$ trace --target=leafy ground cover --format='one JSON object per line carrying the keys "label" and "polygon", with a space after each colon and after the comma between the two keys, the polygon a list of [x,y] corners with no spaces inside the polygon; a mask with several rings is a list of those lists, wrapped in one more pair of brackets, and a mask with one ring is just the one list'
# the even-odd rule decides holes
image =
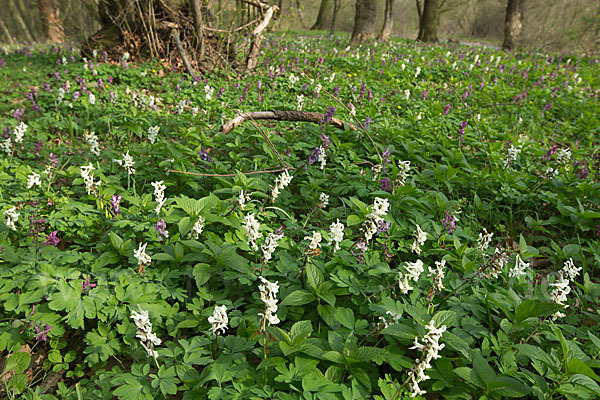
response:
{"label": "leafy ground cover", "polygon": [[[0,198],[0,350],[3,356],[2,397],[34,399],[153,399],[396,399],[414,396],[456,399],[511,397],[589,399],[600,397],[599,381],[600,143],[598,59],[451,46],[426,47],[404,42],[349,49],[340,38],[329,40],[301,35],[268,41],[260,68],[250,75],[216,74],[193,80],[156,62],[137,65],[126,58],[109,62],[100,50],[90,61],[65,48],[20,49],[0,58],[1,117]],[[239,111],[275,110],[323,112],[323,123],[248,121],[225,135],[219,128]],[[359,130],[339,129],[326,122],[333,117],[355,124]]]}

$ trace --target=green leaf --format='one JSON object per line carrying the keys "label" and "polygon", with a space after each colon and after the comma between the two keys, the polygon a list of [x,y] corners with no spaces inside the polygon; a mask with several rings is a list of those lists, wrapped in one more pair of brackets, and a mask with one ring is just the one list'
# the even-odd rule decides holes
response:
{"label": "green leaf", "polygon": [[346,225],[349,227],[361,224],[363,221],[361,218],[356,215],[350,215],[347,217],[347,221]]}
{"label": "green leaf", "polygon": [[600,351],[600,339],[588,330],[588,335],[590,339],[598,351]]}
{"label": "green leaf", "polygon": [[11,354],[6,363],[5,369],[8,371],[13,371],[17,374],[24,372],[28,367],[30,363],[31,359],[31,355],[27,353],[23,352],[18,352]]}
{"label": "green leaf", "polygon": [[340,324],[349,329],[352,330],[354,329],[355,319],[354,314],[352,310],[348,308],[341,307],[336,309],[336,313],[335,315],[336,319]]}
{"label": "green leaf", "polygon": [[281,305],[293,306],[297,306],[304,305],[308,304],[315,300],[316,298],[312,293],[302,289],[293,292],[288,295],[281,303]]}
{"label": "green leaf", "polygon": [[312,332],[312,324],[310,320],[306,320],[304,321],[299,321],[295,323],[292,327],[290,332],[292,341],[294,343],[299,343],[303,339],[309,337]]}
{"label": "green leaf", "polygon": [[436,313],[432,319],[435,321],[435,326],[439,328],[443,325],[444,325],[448,328],[449,328],[454,325],[454,324],[456,320],[456,313],[453,311],[448,310],[444,310]]}
{"label": "green leaf", "polygon": [[212,267],[208,264],[203,263],[199,263],[194,266],[193,270],[193,274],[197,287],[200,288],[211,278],[212,274]]}
{"label": "green leaf", "polygon": [[576,374],[571,378],[570,382],[573,384],[579,385],[591,391],[595,394],[599,396],[600,396],[600,386],[590,378],[588,376],[580,374]]}
{"label": "green leaf", "polygon": [[130,378],[131,379],[127,379],[125,384],[121,386],[114,390],[113,394],[127,400],[132,399],[136,399],[142,394],[143,388],[141,383],[134,379]]}
{"label": "green leaf", "polygon": [[503,397],[523,397],[530,393],[531,389],[526,385],[514,378],[506,376],[496,376],[493,381],[488,384],[488,390],[490,394],[499,395]]}
{"label": "green leaf", "polygon": [[527,254],[527,244],[522,234],[520,234],[519,245],[520,254],[523,256],[523,255]]}
{"label": "green leaf", "polygon": [[515,320],[518,324],[528,318],[536,317],[547,316],[551,315],[565,307],[558,304],[542,301],[535,300],[531,299],[528,299],[521,302],[517,307],[515,311]]}
{"label": "green leaf", "polygon": [[581,374],[586,376],[599,382],[600,382],[600,377],[583,361],[579,359],[573,358],[575,359],[570,359],[567,365],[567,372],[574,374]]}
{"label": "green leaf", "polygon": [[315,290],[322,284],[324,279],[323,275],[319,269],[312,263],[308,263],[306,266],[307,278],[309,283],[313,290]]}
{"label": "green leaf", "polygon": [[475,351],[473,357],[473,365],[474,369],[477,374],[489,389],[489,385],[496,377],[496,375],[492,368],[489,366],[488,362],[484,359],[479,351]]}
{"label": "green leaf", "polygon": [[115,233],[113,232],[109,232],[109,236],[108,234],[111,243],[116,250],[120,252],[124,241],[122,238]]}
{"label": "green leaf", "polygon": [[24,392],[27,387],[28,383],[28,380],[27,375],[23,374],[16,374],[16,375],[12,377],[8,383],[8,387],[14,389],[12,390],[16,393],[15,394]]}

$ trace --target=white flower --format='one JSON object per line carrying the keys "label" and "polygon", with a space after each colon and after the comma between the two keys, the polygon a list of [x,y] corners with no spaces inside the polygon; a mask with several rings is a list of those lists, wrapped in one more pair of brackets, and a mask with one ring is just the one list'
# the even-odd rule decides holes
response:
{"label": "white flower", "polygon": [[297,107],[298,111],[301,111],[303,108],[304,101],[305,99],[304,95],[301,94],[297,96]]}
{"label": "white flower", "polygon": [[395,324],[399,322],[402,316],[401,314],[390,311],[388,311],[385,313],[391,317],[388,319],[385,317],[380,316],[379,318],[382,322],[384,326],[384,328],[388,328],[390,325]]}
{"label": "white flower", "polygon": [[572,154],[570,149],[569,148],[565,149],[562,148],[557,150],[556,154],[557,158],[557,162],[562,165],[567,165],[571,158]]}
{"label": "white flower", "polygon": [[406,294],[411,290],[414,288],[409,284],[408,280],[409,276],[406,274],[401,273],[403,272],[399,272],[398,281],[399,279],[399,287],[400,291],[404,294]]}
{"label": "white flower", "polygon": [[8,155],[10,155],[12,151],[12,142],[10,138],[8,138],[4,140],[1,145],[2,151],[6,153]]}
{"label": "white flower", "polygon": [[90,106],[91,105],[95,105],[96,99],[94,94],[90,92],[88,98]]}
{"label": "white flower", "polygon": [[520,257],[517,253],[515,265],[509,272],[509,277],[512,278],[512,277],[525,276],[530,264],[529,263],[525,263]]}
{"label": "white flower", "polygon": [[186,104],[186,100],[181,100],[181,101],[177,103],[176,108],[176,113],[181,115],[184,109]]}
{"label": "white flower", "polygon": [[320,195],[319,200],[320,201],[319,206],[320,208],[324,208],[328,205],[329,201],[329,195],[326,194],[322,192]]}
{"label": "white flower", "polygon": [[350,102],[349,107],[350,113],[352,116],[356,116],[356,107],[351,103]]}
{"label": "white flower", "polygon": [[62,103],[63,100],[66,93],[65,89],[62,87],[60,87],[57,91],[57,102],[58,104]]}
{"label": "white flower", "polygon": [[208,317],[208,321],[211,325],[211,330],[214,334],[218,334],[220,330],[224,333],[228,326],[228,321],[229,323],[228,317],[226,313],[226,305],[220,306],[215,306],[214,311],[212,316]]}
{"label": "white flower", "polygon": [[483,232],[480,232],[478,240],[478,249],[482,251],[484,251],[488,248],[494,234],[492,231],[492,233],[488,233],[486,229],[487,228],[483,228]]}
{"label": "white flower", "polygon": [[135,170],[133,167],[135,163],[133,160],[133,157],[129,155],[129,151],[127,151],[127,153],[123,155],[123,160],[113,160],[117,163],[127,169],[128,174],[130,175],[135,174]]}
{"label": "white flower", "polygon": [[151,264],[151,258],[146,252],[146,248],[148,243],[139,243],[139,246],[137,250],[134,250],[134,256],[137,260],[138,261],[138,265],[142,266]]}
{"label": "white flower", "polygon": [[240,208],[243,212],[245,208],[245,203],[248,201],[250,201],[250,195],[241,190],[238,197],[238,203],[240,206]]}
{"label": "white flower", "polygon": [[292,73],[293,74],[290,74],[288,78],[291,85],[293,85],[298,82],[300,78],[296,76]]}
{"label": "white flower", "polygon": [[90,147],[90,153],[91,151],[94,155],[99,156],[100,154],[98,139],[97,135],[93,131],[91,132],[85,132],[84,134],[84,138]]}
{"label": "white flower", "polygon": [[23,141],[24,135],[29,127],[24,123],[22,122],[15,128],[14,133],[14,139],[15,143],[22,143]]}
{"label": "white flower", "polygon": [[41,186],[41,181],[39,173],[33,172],[27,177],[27,189],[30,189],[35,186]]}
{"label": "white flower", "polygon": [[414,77],[417,78],[421,71],[421,68],[419,67],[417,67],[415,73]]}
{"label": "white flower", "polygon": [[440,328],[436,328],[432,319],[429,324],[425,326],[428,332],[426,334],[422,339],[423,343],[420,343],[418,337],[415,337],[414,346],[409,349],[415,349],[424,353],[422,357],[418,361],[417,365],[413,369],[409,371],[408,375],[410,380],[408,387],[411,392],[411,397],[415,397],[418,395],[422,395],[426,394],[426,391],[420,389],[418,384],[423,381],[430,378],[425,374],[425,370],[431,368],[431,360],[442,358],[439,355],[439,351],[443,349],[445,345],[438,342],[446,330],[446,326],[442,325]]}
{"label": "white flower", "polygon": [[319,149],[318,160],[320,163],[320,169],[323,170],[326,164],[326,150],[321,146],[319,146]]}
{"label": "white flower", "polygon": [[97,190],[101,183],[101,181],[95,182],[92,172],[95,168],[93,166],[90,162],[89,165],[80,167],[81,175],[83,179],[86,186],[86,190],[88,195],[92,194],[92,193],[96,194]]}
{"label": "white flower", "polygon": [[276,178],[275,183],[275,184],[272,189],[272,191],[271,198],[273,203],[275,200],[279,195],[281,190],[282,190],[289,185],[294,176],[290,176],[287,170],[285,170],[281,175]]}
{"label": "white flower", "polygon": [[154,188],[154,192],[155,200],[157,203],[157,208],[156,206],[155,211],[158,215],[159,214],[162,207],[165,203],[166,202],[164,194],[164,189],[165,191],[166,187],[163,183],[165,181],[161,180],[161,181],[157,181],[151,183]]}
{"label": "white flower", "polygon": [[244,219],[244,226],[248,240],[248,245],[255,251],[259,250],[256,242],[262,235],[262,234],[259,230],[260,225],[255,218],[253,213],[247,215]]}
{"label": "white flower", "polygon": [[189,234],[191,239],[197,240],[202,232],[204,227],[205,221],[205,219],[201,216],[199,216],[192,229]]}
{"label": "white flower", "polygon": [[372,169],[373,178],[374,182],[377,178],[377,177],[381,172],[383,168],[384,167],[380,164],[376,164],[378,165],[374,165],[371,169]]}
{"label": "white flower", "polygon": [[514,161],[516,161],[517,155],[521,152],[521,148],[520,147],[516,147],[511,144],[509,148],[507,150],[507,154],[506,158],[504,162],[504,168],[506,169],[511,166]]}
{"label": "white flower", "polygon": [[5,223],[9,229],[16,231],[16,227],[15,224],[18,220],[18,219],[20,215],[21,214],[16,212],[16,207],[14,206],[9,209],[5,211],[3,213],[6,217]]}
{"label": "white flower", "polygon": [[377,231],[378,226],[383,220],[383,218],[387,213],[389,209],[389,204],[388,199],[380,198],[376,197],[374,201],[371,211],[366,217],[366,219],[363,224],[362,229],[365,234],[365,239],[368,243]]}
{"label": "white flower", "polygon": [[411,93],[409,89],[406,89],[404,92],[404,94],[405,100],[409,100],[410,96]]}
{"label": "white flower", "polygon": [[265,263],[269,261],[272,257],[273,252],[274,252],[278,245],[278,241],[282,239],[284,236],[283,232],[276,231],[269,234],[265,240],[264,244],[261,246],[263,253],[263,259]]}
{"label": "white flower", "polygon": [[333,253],[340,249],[340,244],[343,239],[344,233],[344,226],[337,218],[337,222],[332,223],[329,228],[330,230],[329,232],[328,245],[334,244]]}
{"label": "white flower", "polygon": [[265,309],[264,313],[259,313],[259,315],[263,317],[262,324],[263,328],[268,320],[269,325],[277,325],[280,321],[276,314],[278,306],[277,305],[278,300],[277,300],[276,296],[278,292],[279,288],[278,282],[273,283],[268,281],[264,277],[260,276],[259,278],[262,283],[259,287],[261,301],[265,304]]}
{"label": "white flower", "polygon": [[582,269],[581,267],[577,267],[575,266],[572,258],[564,262],[563,269],[564,274],[568,276],[570,280],[575,280],[575,278],[579,275],[579,271],[583,270]]}
{"label": "white flower", "polygon": [[313,232],[312,238],[311,236],[306,236],[305,235],[304,240],[311,240],[310,244],[308,246],[310,250],[315,250],[320,247],[320,242],[322,241],[322,237],[321,233],[317,232]]}
{"label": "white flower", "polygon": [[424,266],[423,262],[419,259],[417,261],[413,263],[409,262],[406,263],[405,268],[407,272],[406,276],[415,282],[419,280],[420,276],[424,271]]}
{"label": "white flower", "polygon": [[142,346],[146,351],[149,356],[156,358],[158,357],[158,353],[154,350],[154,346],[157,346],[161,344],[161,340],[152,331],[152,325],[149,319],[148,312],[140,309],[141,312],[132,311],[132,313],[130,316],[134,321],[136,325],[137,329],[136,336],[139,339]]}
{"label": "white flower", "polygon": [[332,83],[335,78],[336,74],[337,73],[333,72],[329,79],[329,82]]}
{"label": "white flower", "polygon": [[447,260],[442,260],[441,262],[435,261],[436,268],[429,267],[429,276],[434,276],[433,281],[433,287],[438,291],[444,290],[443,279],[445,275],[444,268]]}
{"label": "white flower", "polygon": [[158,135],[160,128],[159,126],[152,126],[154,127],[149,127],[148,132],[148,139],[152,145],[153,144],[154,144]]}
{"label": "white flower", "polygon": [[404,186],[410,169],[410,161],[399,161],[398,163],[398,167],[397,182],[399,185]]}
{"label": "white flower", "polygon": [[211,101],[214,93],[214,88],[209,86],[210,85],[205,85],[204,87],[205,93],[205,97],[206,101]]}
{"label": "white flower", "polygon": [[427,233],[421,230],[420,226],[417,223],[416,228],[414,235],[415,239],[410,248],[411,251],[419,255],[421,252],[421,247],[425,242],[427,239]]}

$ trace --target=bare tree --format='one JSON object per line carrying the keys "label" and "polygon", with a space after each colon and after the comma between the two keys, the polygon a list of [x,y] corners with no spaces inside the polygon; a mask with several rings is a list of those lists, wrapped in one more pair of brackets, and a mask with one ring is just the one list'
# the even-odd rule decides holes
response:
{"label": "bare tree", "polygon": [[330,27],[330,37],[334,36],[336,22],[341,0],[333,0],[333,12]]}
{"label": "bare tree", "polygon": [[379,32],[378,40],[384,41],[388,41],[392,33],[393,29],[393,11],[395,0],[386,0],[383,25],[380,34]]}
{"label": "bare tree", "polygon": [[45,39],[47,41],[53,43],[59,43],[64,42],[64,31],[59,14],[59,10],[56,4],[53,0],[38,0],[38,7],[40,12]]}
{"label": "bare tree", "polygon": [[424,0],[423,6],[421,10],[420,0],[416,0],[419,17],[419,32],[417,40],[427,42],[438,42],[437,31],[439,23],[440,7],[439,0]]}
{"label": "bare tree", "polygon": [[504,32],[504,41],[502,46],[504,49],[511,50],[519,43],[520,38],[523,28],[522,19],[523,21],[523,10],[524,0],[508,0],[506,14]]}
{"label": "bare tree", "polygon": [[357,45],[375,37],[376,33],[377,0],[356,0],[356,8],[354,26],[349,45]]}

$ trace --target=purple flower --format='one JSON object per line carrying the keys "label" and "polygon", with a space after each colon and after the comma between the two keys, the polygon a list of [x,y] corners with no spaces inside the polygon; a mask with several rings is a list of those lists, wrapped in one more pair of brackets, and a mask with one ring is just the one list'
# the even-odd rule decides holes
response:
{"label": "purple flower", "polygon": [[119,205],[121,201],[121,196],[119,195],[113,195],[111,200],[110,202],[115,216],[119,214],[121,210],[119,206]]}
{"label": "purple flower", "polygon": [[90,276],[88,275],[86,279],[87,280],[82,281],[82,294],[86,294],[85,293],[88,288],[93,288],[97,286],[98,285],[94,283],[90,283]]}
{"label": "purple flower", "polygon": [[319,146],[314,149],[311,152],[308,159],[308,164],[311,165],[315,163],[318,160],[321,149],[321,146]]}
{"label": "purple flower", "polygon": [[35,330],[36,334],[35,338],[36,340],[47,341],[47,335],[52,329],[52,328],[47,322],[44,327],[44,329],[40,328],[40,326],[36,321]]}
{"label": "purple flower", "polygon": [[368,127],[372,121],[372,120],[368,115],[367,117],[366,115],[365,120],[363,124],[364,129],[368,129]]}
{"label": "purple flower", "polygon": [[451,105],[448,103],[445,107],[443,111],[442,115],[447,115],[451,109]]}
{"label": "purple flower", "polygon": [[214,163],[213,159],[211,157],[207,151],[206,151],[203,146],[199,152],[200,159],[207,162]]}
{"label": "purple flower", "polygon": [[382,178],[384,179],[379,180],[379,182],[381,185],[381,190],[383,191],[390,192],[391,194],[392,188],[391,180],[388,177]]}
{"label": "purple flower", "polygon": [[443,225],[445,230],[446,229],[448,234],[452,233],[456,228],[455,223],[455,217],[450,215],[448,211],[446,211],[446,216],[444,220],[442,220]]}
{"label": "purple flower", "polygon": [[6,68],[6,62],[4,58],[0,58],[0,67],[5,68]]}
{"label": "purple flower", "polygon": [[336,111],[336,108],[331,106],[329,106],[324,114],[323,121],[323,127],[330,122],[334,115]]}
{"label": "purple flower", "polygon": [[422,99],[425,100],[426,100],[428,96],[428,92],[425,90],[423,90],[422,93]]}
{"label": "purple flower", "polygon": [[43,246],[52,245],[56,247],[57,247],[60,241],[57,236],[57,230],[56,230],[49,234],[48,235],[46,241]]}
{"label": "purple flower", "polygon": [[546,154],[542,157],[543,159],[548,161],[552,159],[553,155],[554,155],[558,148],[558,145],[552,145],[548,150]]}
{"label": "purple flower", "polygon": [[389,231],[391,223],[389,221],[380,220],[378,223],[377,230],[378,234],[381,234],[386,232]]}
{"label": "purple flower", "polygon": [[322,141],[322,146],[324,150],[327,150],[329,146],[331,141],[329,137],[323,133],[320,136],[320,137]]}
{"label": "purple flower", "polygon": [[20,108],[13,112],[13,117],[18,121],[20,121],[26,109]]}
{"label": "purple flower", "polygon": [[34,143],[35,151],[35,155],[39,157],[39,152],[43,146],[43,142],[36,142]]}
{"label": "purple flower", "polygon": [[56,168],[58,165],[59,160],[57,156],[52,153],[50,153],[49,156],[49,161],[52,166]]}
{"label": "purple flower", "polygon": [[465,129],[467,125],[467,123],[466,121],[462,121],[461,123],[460,121],[458,132],[458,138],[459,144],[462,143],[465,132]]}
{"label": "purple flower", "polygon": [[167,238],[168,236],[168,232],[166,229],[166,223],[164,219],[160,219],[154,227],[154,228],[157,232],[159,241],[162,241],[163,237]]}

